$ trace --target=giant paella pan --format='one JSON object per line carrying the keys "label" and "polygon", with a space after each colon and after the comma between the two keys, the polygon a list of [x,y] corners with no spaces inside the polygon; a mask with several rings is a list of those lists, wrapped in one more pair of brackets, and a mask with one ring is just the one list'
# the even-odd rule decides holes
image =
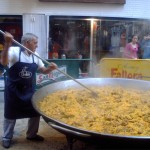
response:
{"label": "giant paella pan", "polygon": [[[148,130],[146,135],[138,134],[137,135],[127,134],[124,132],[125,134],[118,134],[114,132],[107,132],[107,130],[100,131],[87,128],[83,128],[79,126],[73,125],[62,121],[57,118],[55,118],[52,116],[48,115],[40,109],[39,104],[47,95],[51,95],[58,92],[63,91],[67,91],[71,88],[77,89],[82,93],[86,92],[85,91],[81,86],[72,80],[65,80],[67,81],[62,81],[51,84],[41,88],[41,89],[37,90],[33,96],[32,101],[34,108],[39,112],[46,122],[47,123],[52,127],[58,131],[64,134],[68,137],[79,139],[87,141],[96,141],[98,142],[106,140],[107,142],[110,141],[120,142],[124,142],[131,143],[136,142],[136,144],[145,142],[148,143],[150,142],[150,120],[148,120],[147,119],[147,124]],[[94,86],[96,90],[99,87],[104,87],[108,86],[112,88],[113,89],[115,89],[115,87],[120,87],[126,90],[136,90],[140,91],[147,92],[149,93],[150,89],[150,82],[148,81],[137,80],[131,79],[111,78],[86,78],[84,79],[76,79],[80,82],[90,88]],[[89,93],[93,99],[98,101],[102,98],[100,94],[99,96],[95,98],[91,93]],[[150,106],[150,100],[146,98],[146,102],[148,105],[148,109]],[[137,99],[132,99],[132,101],[136,103]],[[141,124],[141,128],[145,129],[144,125]],[[140,94],[138,93],[142,97],[144,96],[142,92]],[[113,124],[108,124],[111,126],[108,128],[112,128]],[[127,94],[125,99],[128,99],[129,95],[128,96]],[[87,100],[82,97],[82,101]],[[107,98],[109,94],[105,94]],[[137,114],[142,117],[142,114]],[[88,110],[92,109],[90,106]],[[120,93],[121,96],[124,93]],[[109,99],[106,100],[109,102]],[[150,111],[147,113],[150,114]],[[105,122],[103,119],[103,123]],[[150,119],[149,116],[147,117]],[[52,110],[55,111],[55,109]],[[84,122],[81,123],[84,124]],[[63,98],[62,101],[64,100]],[[123,113],[122,116],[124,115]],[[119,129],[119,124],[118,127]]]}

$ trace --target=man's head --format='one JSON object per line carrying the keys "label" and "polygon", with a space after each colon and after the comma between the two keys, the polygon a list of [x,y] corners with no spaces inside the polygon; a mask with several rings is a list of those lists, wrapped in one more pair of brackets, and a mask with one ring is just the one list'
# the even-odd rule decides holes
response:
{"label": "man's head", "polygon": [[33,52],[35,52],[36,49],[38,45],[37,46],[38,42],[38,37],[35,35],[31,33],[27,33],[23,35],[21,39],[21,42],[22,44]]}

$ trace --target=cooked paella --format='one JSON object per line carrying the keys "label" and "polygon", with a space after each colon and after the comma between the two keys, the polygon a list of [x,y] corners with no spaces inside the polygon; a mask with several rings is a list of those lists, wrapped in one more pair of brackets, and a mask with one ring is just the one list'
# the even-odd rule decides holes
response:
{"label": "cooked paella", "polygon": [[66,90],[61,90],[50,94],[45,97],[39,101],[38,106],[40,110],[46,115],[51,118],[55,119],[72,126],[83,129],[102,133],[122,135],[131,136],[150,136],[150,91],[145,91],[132,89],[128,89],[121,87],[115,86],[117,87],[105,86],[100,87],[92,86],[94,87],[89,87],[99,95],[95,98],[90,92],[86,90],[76,89],[71,88]]}

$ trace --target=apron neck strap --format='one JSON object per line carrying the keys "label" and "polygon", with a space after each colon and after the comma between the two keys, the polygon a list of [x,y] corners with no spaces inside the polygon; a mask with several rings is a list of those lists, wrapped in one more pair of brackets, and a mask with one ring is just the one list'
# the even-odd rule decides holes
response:
{"label": "apron neck strap", "polygon": [[[19,55],[19,61],[20,63],[21,56],[21,52],[25,51],[26,50],[21,47],[20,48]],[[31,54],[32,56],[33,64],[34,62],[34,58],[33,54]]]}

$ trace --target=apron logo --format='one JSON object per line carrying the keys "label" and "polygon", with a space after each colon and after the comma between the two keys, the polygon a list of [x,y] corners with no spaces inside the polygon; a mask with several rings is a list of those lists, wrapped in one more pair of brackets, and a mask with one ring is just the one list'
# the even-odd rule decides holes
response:
{"label": "apron logo", "polygon": [[23,78],[30,78],[32,76],[32,72],[30,72],[26,70],[28,67],[24,67],[20,73],[19,74],[20,77]]}

